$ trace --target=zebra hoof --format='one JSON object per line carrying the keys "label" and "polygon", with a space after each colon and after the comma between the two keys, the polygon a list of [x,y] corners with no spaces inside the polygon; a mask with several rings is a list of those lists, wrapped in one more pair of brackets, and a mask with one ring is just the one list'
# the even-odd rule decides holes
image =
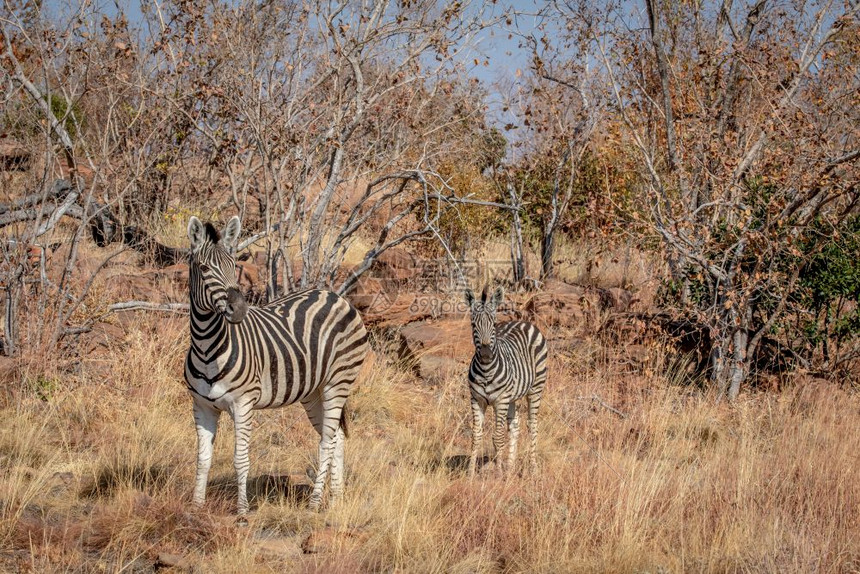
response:
{"label": "zebra hoof", "polygon": [[235,526],[243,528],[248,527],[248,521],[246,516],[242,515],[243,516],[238,516],[235,521]]}

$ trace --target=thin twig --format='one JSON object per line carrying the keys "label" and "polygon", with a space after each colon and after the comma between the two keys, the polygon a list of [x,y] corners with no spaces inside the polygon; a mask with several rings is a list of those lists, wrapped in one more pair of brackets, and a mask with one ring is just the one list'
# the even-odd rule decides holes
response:
{"label": "thin twig", "polygon": [[178,312],[187,312],[190,308],[190,304],[186,303],[156,303],[145,301],[129,301],[125,302],[111,304],[108,308],[108,312],[142,310]]}
{"label": "thin twig", "polygon": [[113,312],[143,310],[154,311],[177,312],[186,312],[190,310],[190,304],[186,303],[156,303],[145,301],[136,301],[132,301],[122,302],[109,305],[107,310],[97,316],[92,317],[79,326],[75,327],[67,327],[63,329],[60,338],[70,335],[77,335],[91,331],[94,324]]}
{"label": "thin twig", "polygon": [[593,394],[589,396],[582,396],[576,397],[580,400],[589,400],[597,403],[611,412],[623,419],[627,418],[626,414],[618,410],[607,403],[597,394]]}

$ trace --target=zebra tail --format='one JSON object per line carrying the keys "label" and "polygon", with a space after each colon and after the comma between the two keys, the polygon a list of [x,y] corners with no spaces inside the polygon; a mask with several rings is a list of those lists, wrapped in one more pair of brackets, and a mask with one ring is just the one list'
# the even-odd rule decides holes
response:
{"label": "zebra tail", "polygon": [[347,421],[349,417],[349,412],[350,410],[348,406],[349,403],[344,403],[341,413],[340,418],[340,427],[344,430],[344,435],[347,439],[349,437],[349,433]]}

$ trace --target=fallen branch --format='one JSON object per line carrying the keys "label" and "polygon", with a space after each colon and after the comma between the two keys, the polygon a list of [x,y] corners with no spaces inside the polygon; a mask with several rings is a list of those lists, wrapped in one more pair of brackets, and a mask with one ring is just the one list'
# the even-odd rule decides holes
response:
{"label": "fallen branch", "polygon": [[627,418],[625,414],[610,405],[603,400],[602,400],[600,396],[596,394],[593,394],[589,396],[580,396],[576,398],[583,400],[589,400],[596,403],[623,419]]}
{"label": "fallen branch", "polygon": [[58,197],[63,197],[71,191],[72,187],[69,181],[64,179],[58,179],[53,184],[51,189],[44,193],[35,193],[13,201],[9,203],[0,203],[0,215],[34,206],[42,202]]}
{"label": "fallen branch", "polygon": [[73,207],[79,196],[79,191],[76,189],[69,193],[65,199],[51,214],[48,218],[35,232],[34,237],[39,237],[52,230],[58,222],[60,218],[64,215]]}
{"label": "fallen branch", "polygon": [[4,227],[15,223],[34,220],[39,217],[40,209],[36,207],[30,207],[4,213],[0,217],[0,227]]}
{"label": "fallen branch", "polygon": [[108,308],[108,312],[142,310],[177,312],[187,312],[190,308],[190,304],[186,303],[155,303],[144,301],[129,301],[125,302],[111,304]]}
{"label": "fallen branch", "polygon": [[[19,222],[35,220],[41,216],[49,217],[49,222],[42,225],[36,236],[41,235],[55,225],[57,220],[70,209],[79,196],[78,190],[73,190],[71,184],[66,180],[56,180],[50,189],[43,193],[33,194],[9,203],[0,203],[0,228]],[[63,200],[60,205],[44,205],[53,200]]]}
{"label": "fallen branch", "polygon": [[145,301],[127,301],[109,305],[107,310],[99,315],[91,318],[84,322],[84,324],[76,327],[68,327],[63,330],[61,337],[78,335],[92,331],[93,325],[107,316],[112,313],[122,311],[133,311],[142,310],[172,312],[187,312],[190,308],[190,304],[186,303],[156,303]]}
{"label": "fallen branch", "polygon": [[[170,247],[159,242],[145,230],[136,226],[122,226],[108,206],[92,201],[87,211],[77,203],[81,193],[66,180],[56,180],[50,190],[43,194],[32,194],[19,200],[5,204],[0,204],[0,228],[19,222],[35,220],[41,216],[47,218],[35,233],[35,237],[41,236],[54,228],[61,217],[68,216],[83,221],[88,220],[92,237],[98,246],[105,247],[114,242],[119,241],[137,251],[147,255],[151,255],[155,264],[162,267],[184,262],[187,258],[188,253],[186,249]],[[41,204],[57,199],[63,199],[59,204],[48,207]]]}

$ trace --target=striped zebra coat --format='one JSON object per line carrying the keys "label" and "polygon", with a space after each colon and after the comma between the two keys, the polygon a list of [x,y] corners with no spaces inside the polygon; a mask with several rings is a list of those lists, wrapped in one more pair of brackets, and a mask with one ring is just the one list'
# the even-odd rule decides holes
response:
{"label": "striped zebra coat", "polygon": [[505,427],[507,422],[509,446],[507,469],[513,469],[516,457],[519,423],[516,401],[525,397],[528,405],[528,424],[530,436],[529,459],[532,472],[537,470],[536,451],[538,428],[537,418],[547,375],[547,350],[545,338],[536,326],[527,322],[515,321],[496,324],[496,311],[503,298],[503,291],[500,286],[489,296],[486,286],[479,300],[467,289],[466,300],[470,308],[473,339],[476,351],[471,362],[468,376],[472,411],[472,448],[469,467],[470,476],[474,476],[483,438],[484,414],[488,405],[494,407],[494,422],[493,441],[497,468],[505,470],[500,456],[506,444]]}
{"label": "striped zebra coat", "polygon": [[340,496],[343,486],[344,443],[346,432],[345,403],[368,351],[367,333],[358,312],[345,300],[330,291],[310,290],[293,293],[261,307],[248,305],[238,288],[233,251],[240,232],[239,218],[233,216],[222,233],[192,215],[187,229],[191,244],[190,264],[191,342],[185,364],[185,380],[192,396],[198,443],[197,469],[193,500],[197,505],[204,502],[218,419],[222,411],[227,411],[234,421],[235,433],[234,463],[238,484],[238,513],[243,516],[248,510],[246,487],[249,468],[249,446],[252,411],[259,409],[273,408],[300,402],[312,424],[320,435],[319,464],[310,501],[311,509],[318,509],[329,474],[332,497]]}

